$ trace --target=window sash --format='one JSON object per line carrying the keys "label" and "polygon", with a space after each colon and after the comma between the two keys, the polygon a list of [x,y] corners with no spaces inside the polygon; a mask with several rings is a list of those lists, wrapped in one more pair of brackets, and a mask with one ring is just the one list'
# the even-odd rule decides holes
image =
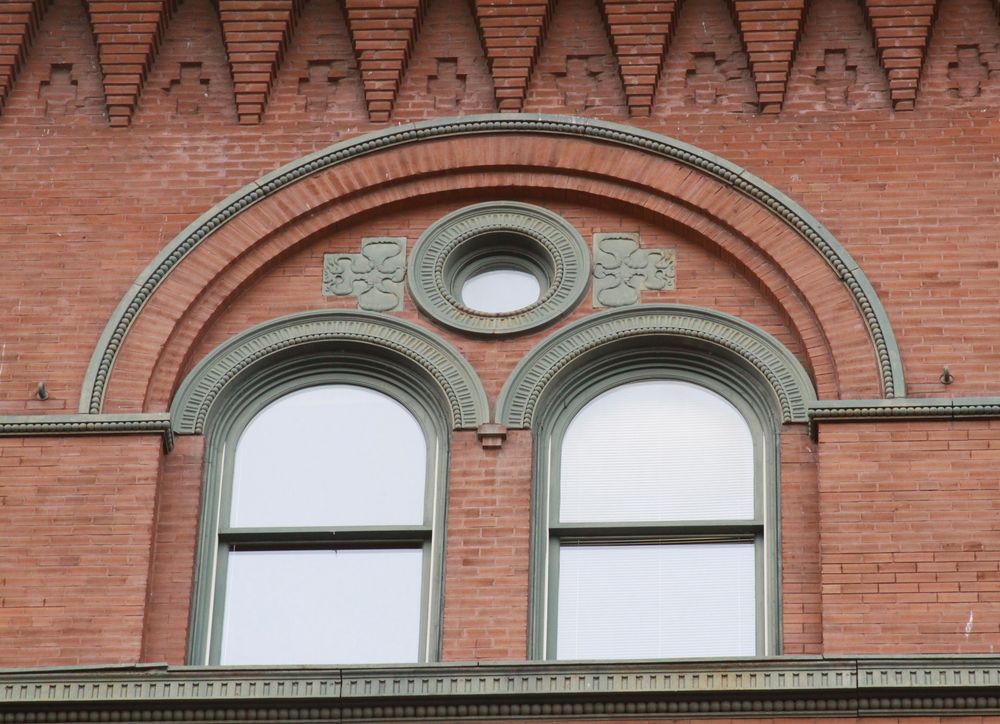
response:
{"label": "window sash", "polygon": [[[754,409],[743,399],[698,376],[659,377],[644,370],[607,377],[600,385],[576,390],[558,412],[539,427],[537,434],[535,484],[541,491],[536,500],[532,588],[533,594],[529,657],[555,660],[558,628],[558,562],[560,545],[649,544],[661,543],[682,545],[689,542],[740,542],[752,540],[755,547],[756,656],[775,653],[780,626],[777,616],[777,555],[776,502],[770,491],[777,495],[776,432],[769,432]],[[754,515],[751,519],[643,521],[592,521],[564,523],[560,521],[560,476],[563,439],[567,428],[577,413],[600,394],[627,383],[658,379],[679,380],[706,387],[729,400],[744,417],[750,426],[753,444],[753,489]]]}
{"label": "window sash", "polygon": [[[208,450],[205,473],[213,484],[208,493],[214,497],[217,516],[208,527],[203,527],[201,546],[210,546],[211,554],[198,563],[210,577],[192,608],[203,611],[203,629],[191,631],[190,662],[217,666],[220,661],[228,558],[231,551],[245,550],[348,549],[419,549],[423,551],[421,572],[419,653],[414,663],[433,661],[438,657],[440,648],[440,623],[443,564],[443,537],[444,491],[447,466],[447,431],[418,401],[396,386],[350,376],[345,380],[334,374],[305,382],[277,386],[269,394],[259,396],[227,425],[225,436],[215,450]],[[340,384],[367,387],[395,399],[417,419],[427,443],[422,523],[397,525],[251,527],[230,526],[235,449],[247,424],[271,403],[292,392],[309,387]]]}

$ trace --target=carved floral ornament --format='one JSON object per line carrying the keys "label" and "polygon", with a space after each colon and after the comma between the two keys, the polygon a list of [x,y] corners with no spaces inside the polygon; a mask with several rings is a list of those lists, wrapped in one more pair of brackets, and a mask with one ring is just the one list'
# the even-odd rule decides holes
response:
{"label": "carved floral ornament", "polygon": [[[496,334],[526,330],[552,322],[570,310],[578,300],[579,287],[585,282],[587,261],[578,233],[561,217],[540,207],[506,202],[477,204],[454,212],[432,226],[419,240],[410,272],[410,285],[419,307],[443,324],[463,331]],[[628,306],[641,302],[641,291],[667,291],[675,289],[676,257],[674,249],[641,247],[639,234],[629,232],[595,233],[592,292],[594,308]],[[364,237],[358,253],[325,253],[322,294],[357,297],[359,309],[378,312],[401,311],[404,305],[403,283],[406,278],[406,237]],[[495,269],[517,270],[536,278],[540,292],[537,300],[521,309],[505,313],[480,312],[463,302],[460,287],[473,271]]]}

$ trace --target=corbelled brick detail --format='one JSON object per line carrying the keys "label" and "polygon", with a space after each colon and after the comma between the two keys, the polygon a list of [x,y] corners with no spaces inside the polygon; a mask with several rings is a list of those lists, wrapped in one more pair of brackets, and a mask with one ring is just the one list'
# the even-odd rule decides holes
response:
{"label": "corbelled brick detail", "polygon": [[232,73],[239,124],[259,124],[267,102],[273,81],[286,50],[295,23],[300,15],[304,0],[219,0],[219,14],[226,51]]}
{"label": "corbelled brick detail", "polygon": [[4,102],[13,85],[17,73],[25,58],[30,43],[43,15],[52,0],[16,0],[0,5],[0,110],[2,110]]}
{"label": "corbelled brick detail", "polygon": [[475,0],[475,13],[493,78],[499,111],[521,111],[524,102],[528,83],[551,16],[553,0]]}
{"label": "corbelled brick detail", "polygon": [[426,6],[426,0],[346,0],[347,19],[361,74],[369,117],[373,122],[384,122],[389,120]]}
{"label": "corbelled brick detail", "polygon": [[101,65],[110,126],[128,126],[137,105],[144,81],[155,56],[170,16],[176,5],[176,0],[86,0]]}
{"label": "corbelled brick detail", "polygon": [[649,116],[667,47],[673,28],[673,21],[677,3],[672,1],[660,2],[653,0],[602,0],[602,8],[620,70],[630,116]]}
{"label": "corbelled brick detail", "polygon": [[937,0],[865,0],[866,13],[874,34],[880,61],[888,76],[892,105],[895,110],[913,110],[921,71],[924,61],[932,24],[937,7]]}
{"label": "corbelled brick detail", "polygon": [[802,28],[805,11],[805,0],[732,0],[739,30],[747,51],[751,69],[753,75],[761,113],[768,114],[779,113],[783,103],[791,64]]}

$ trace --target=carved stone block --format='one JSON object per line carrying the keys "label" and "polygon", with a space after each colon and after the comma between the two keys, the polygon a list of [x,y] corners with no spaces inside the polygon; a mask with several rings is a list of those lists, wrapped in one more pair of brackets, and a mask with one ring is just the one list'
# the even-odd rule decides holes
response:
{"label": "carved stone block", "polygon": [[401,237],[368,237],[362,239],[360,254],[329,253],[324,255],[323,295],[356,296],[358,300],[358,308],[369,311],[384,312],[401,310],[403,306],[403,284],[406,266],[406,239]]}
{"label": "carved stone block", "polygon": [[639,235],[635,233],[596,233],[594,237],[594,265],[593,306],[598,307],[617,307],[635,304],[640,301],[640,292],[644,290],[662,291],[675,289],[675,271],[676,259],[675,250],[664,248],[644,249],[639,247]]}

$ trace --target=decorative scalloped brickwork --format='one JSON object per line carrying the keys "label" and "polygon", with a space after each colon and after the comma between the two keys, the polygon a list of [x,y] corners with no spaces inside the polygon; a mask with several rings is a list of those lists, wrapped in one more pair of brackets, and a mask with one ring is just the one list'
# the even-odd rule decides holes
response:
{"label": "decorative scalloped brickwork", "polygon": [[10,0],[0,5],[0,112],[2,112],[5,100],[13,86],[14,81],[44,14],[52,0]]}
{"label": "decorative scalloped brickwork", "polygon": [[345,7],[353,44],[360,68],[369,118],[374,122],[388,122],[425,10],[427,0],[395,0],[391,3],[380,0],[346,0]]}
{"label": "decorative scalloped brickwork", "polygon": [[530,429],[538,402],[545,389],[560,373],[586,354],[608,344],[649,337],[682,338],[725,350],[738,356],[755,369],[771,388],[779,404],[783,422],[807,422],[807,405],[816,397],[811,382],[798,361],[778,342],[765,333],[740,320],[708,310],[678,305],[643,305],[614,310],[586,318],[561,330],[539,344],[522,359],[504,386],[497,402],[496,420],[510,428]]}
{"label": "decorative scalloped brickwork", "polygon": [[602,0],[602,8],[620,70],[630,115],[635,116],[649,116],[666,53],[666,49],[673,30],[673,21],[677,3],[672,0]]}
{"label": "decorative scalloped brickwork", "polygon": [[879,59],[888,76],[891,100],[894,110],[913,110],[920,77],[933,20],[937,7],[937,0],[865,0],[866,15],[874,33]]}
{"label": "decorative scalloped brickwork", "polygon": [[498,108],[502,112],[516,112],[522,109],[526,95],[528,83],[544,37],[554,4],[553,0],[474,0],[476,18],[493,78]]}
{"label": "decorative scalloped brickwork", "polygon": [[259,325],[233,338],[216,349],[191,372],[180,387],[172,405],[171,414],[175,431],[182,434],[201,434],[211,406],[228,383],[254,363],[297,346],[328,342],[332,343],[355,342],[380,348],[382,354],[403,358],[427,372],[437,383],[448,401],[452,427],[456,429],[475,429],[490,418],[486,396],[478,377],[459,352],[443,341],[416,326],[398,319],[360,311],[327,310],[293,315]]}
{"label": "decorative scalloped brickwork", "polygon": [[343,142],[291,164],[247,186],[212,209],[170,243],[140,275],[108,321],[92,356],[81,393],[80,412],[99,413],[102,409],[106,385],[121,346],[133,322],[152,294],[183,258],[226,222],[258,201],[307,176],[373,152],[424,140],[479,133],[543,133],[591,138],[636,149],[691,166],[724,182],[764,207],[796,231],[837,273],[856,302],[871,338],[877,357],[883,395],[887,398],[905,395],[904,373],[895,338],[881,302],[862,271],[834,237],[803,210],[767,184],[740,168],[701,150],[660,135],[625,126],[586,119],[558,117],[498,115],[432,121],[394,128]]}
{"label": "decorative scalloped brickwork", "polygon": [[123,2],[119,0],[86,0],[104,79],[104,87],[110,125],[114,127],[128,126],[137,105],[144,81],[160,44],[170,16],[177,4],[177,0],[143,0],[136,2]]}
{"label": "decorative scalloped brickwork", "polygon": [[761,113],[768,114],[779,113],[783,103],[791,64],[802,28],[806,4],[805,0],[783,0],[780,4],[770,0],[733,0],[738,28],[746,48],[754,79]]}
{"label": "decorative scalloped brickwork", "polygon": [[300,14],[305,0],[219,0],[218,7],[224,43],[232,74],[239,124],[256,124],[260,122],[280,63],[286,50],[294,25]]}

